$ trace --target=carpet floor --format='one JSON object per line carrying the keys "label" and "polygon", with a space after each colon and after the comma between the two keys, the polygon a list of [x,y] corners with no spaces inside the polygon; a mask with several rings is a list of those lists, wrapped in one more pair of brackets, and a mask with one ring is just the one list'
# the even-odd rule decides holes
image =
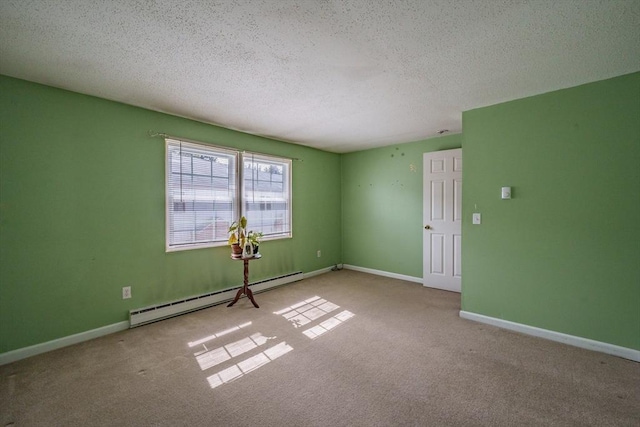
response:
{"label": "carpet floor", "polygon": [[256,310],[245,297],[232,308],[221,305],[63,348],[0,367],[0,426],[433,426],[586,426],[640,426],[640,364],[619,358],[460,319],[460,294],[425,288],[418,284],[346,270],[321,275],[255,295],[260,308]]}

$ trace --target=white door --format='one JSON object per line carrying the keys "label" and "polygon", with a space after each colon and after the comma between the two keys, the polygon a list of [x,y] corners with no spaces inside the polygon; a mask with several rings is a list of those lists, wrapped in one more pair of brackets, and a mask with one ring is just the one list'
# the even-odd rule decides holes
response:
{"label": "white door", "polygon": [[428,153],[423,154],[423,219],[424,223],[423,252],[423,286],[461,292],[461,231],[462,209],[462,149],[455,149]]}

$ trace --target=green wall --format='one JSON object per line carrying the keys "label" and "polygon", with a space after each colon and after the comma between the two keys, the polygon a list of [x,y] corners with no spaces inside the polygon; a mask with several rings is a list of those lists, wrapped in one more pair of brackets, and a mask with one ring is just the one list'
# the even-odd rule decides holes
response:
{"label": "green wall", "polygon": [[345,154],[342,159],[343,263],[351,265],[420,278],[422,277],[422,248],[423,226],[422,211],[423,153],[447,149],[460,148],[462,141],[462,134],[454,134],[410,143]]}
{"label": "green wall", "polygon": [[[0,75],[0,263],[0,353],[24,347],[127,320],[129,310],[175,299],[240,285],[242,281],[242,264],[230,261],[228,247],[165,253],[164,164],[165,148],[162,138],[148,138],[147,131],[152,130],[219,145],[302,159],[293,163],[293,239],[263,242],[260,249],[265,258],[251,266],[251,281],[296,271],[315,271],[341,262],[340,155],[249,135],[197,122],[11,78]],[[132,286],[133,299],[121,300],[122,286]],[[322,250],[322,258],[315,257],[317,249]]]}
{"label": "green wall", "polygon": [[[464,186],[463,191],[463,261],[462,308],[466,311],[640,350],[640,72],[607,80],[463,113]],[[513,186],[513,200],[500,200],[501,186]],[[476,206],[482,217],[482,225],[471,225],[471,215]]]}

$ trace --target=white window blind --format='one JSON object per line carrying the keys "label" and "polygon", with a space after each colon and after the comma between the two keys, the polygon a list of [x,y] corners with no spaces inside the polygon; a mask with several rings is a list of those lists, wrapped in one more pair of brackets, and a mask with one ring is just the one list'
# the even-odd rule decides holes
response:
{"label": "white window blind", "polygon": [[228,229],[231,223],[238,218],[238,176],[237,171],[238,155],[235,151],[166,138],[166,183],[167,251],[215,246],[226,244],[228,237]]}
{"label": "white window blind", "polygon": [[274,157],[261,154],[242,153],[243,170],[242,213],[248,219],[248,229],[263,233],[265,239],[284,237],[291,237],[291,159]]}

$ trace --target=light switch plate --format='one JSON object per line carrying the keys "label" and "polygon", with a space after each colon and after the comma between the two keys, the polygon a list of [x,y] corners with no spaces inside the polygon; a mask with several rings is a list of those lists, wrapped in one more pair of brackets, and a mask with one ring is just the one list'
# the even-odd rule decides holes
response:
{"label": "light switch plate", "polygon": [[472,216],[472,224],[476,225],[481,224],[481,214],[479,213],[473,213]]}

